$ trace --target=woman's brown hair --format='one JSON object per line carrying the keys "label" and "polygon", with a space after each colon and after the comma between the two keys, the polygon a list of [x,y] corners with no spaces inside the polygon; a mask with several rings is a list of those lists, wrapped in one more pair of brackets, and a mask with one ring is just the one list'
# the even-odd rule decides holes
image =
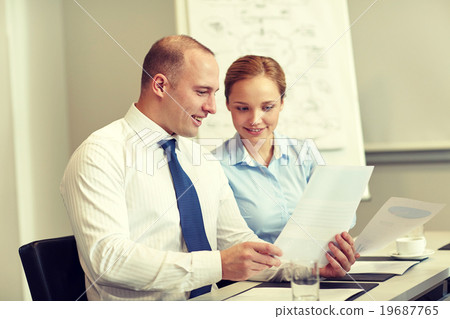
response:
{"label": "woman's brown hair", "polygon": [[263,75],[274,81],[277,85],[280,93],[280,98],[282,102],[285,96],[286,84],[285,75],[283,70],[279,64],[273,58],[254,55],[246,55],[233,62],[227,71],[225,79],[225,95],[227,103],[233,85],[240,80],[252,78],[256,76]]}

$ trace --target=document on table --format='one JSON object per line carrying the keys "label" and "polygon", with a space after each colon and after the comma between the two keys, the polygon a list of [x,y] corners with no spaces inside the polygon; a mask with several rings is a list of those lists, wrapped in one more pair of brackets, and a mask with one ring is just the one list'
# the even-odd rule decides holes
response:
{"label": "document on table", "polygon": [[[264,288],[253,288],[242,293],[227,299],[227,301],[287,301],[292,300],[292,292],[291,288],[266,287]],[[358,293],[363,291],[363,289],[319,289],[319,300],[324,301],[344,301],[348,298]]]}
{"label": "document on table", "polygon": [[305,190],[291,217],[277,239],[274,244],[283,250],[283,259],[288,260],[297,258],[318,260],[320,268],[328,263],[325,255],[328,250],[328,243],[334,240],[335,235],[349,229],[355,213],[373,170],[373,166],[317,166],[309,181]]}
{"label": "document on table", "polygon": [[403,198],[392,197],[383,205],[357,238],[355,242],[355,247],[358,253],[369,253],[381,249],[385,247],[397,238],[403,236],[412,230],[424,224],[438,213],[446,204],[442,204],[432,203]]}
{"label": "document on table", "polygon": [[421,261],[359,261],[357,260],[352,266],[350,271],[348,272],[350,275],[355,274],[362,274],[360,273],[372,274],[376,273],[389,274],[401,275],[405,273],[408,269],[415,265]]}

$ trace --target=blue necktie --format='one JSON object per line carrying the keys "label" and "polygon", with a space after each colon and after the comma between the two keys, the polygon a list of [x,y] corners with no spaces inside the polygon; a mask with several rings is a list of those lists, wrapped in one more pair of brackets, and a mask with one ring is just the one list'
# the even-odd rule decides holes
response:
{"label": "blue necktie", "polygon": [[[177,205],[179,210],[181,227],[184,239],[188,248],[189,252],[207,250],[212,251],[206,235],[199,200],[194,186],[189,178],[182,168],[177,158],[175,151],[175,140],[171,139],[161,144],[166,154],[172,178],[177,199]],[[211,291],[211,285],[208,285],[191,291],[190,298],[192,298]]]}

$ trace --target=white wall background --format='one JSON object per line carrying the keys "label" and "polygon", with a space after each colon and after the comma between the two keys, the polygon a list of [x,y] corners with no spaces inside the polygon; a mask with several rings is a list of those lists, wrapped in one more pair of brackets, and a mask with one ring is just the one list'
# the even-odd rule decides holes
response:
{"label": "white wall background", "polygon": [[10,85],[9,62],[7,46],[5,4],[4,0],[0,0],[0,106],[0,160],[2,172],[0,182],[0,201],[2,205],[0,212],[0,251],[3,260],[9,260],[9,262],[3,262],[1,267],[0,278],[0,300],[20,299],[22,295],[22,289],[20,265],[17,255],[17,248],[19,244],[17,198],[16,193],[16,189],[14,145],[12,117]]}
{"label": "white wall background", "polygon": [[[412,148],[424,148],[432,145],[450,148],[450,126],[447,122],[450,102],[450,61],[449,57],[450,39],[447,35],[450,30],[450,2],[443,0],[396,0],[394,1],[378,1],[371,9],[352,29],[353,40],[361,109],[365,141],[368,146],[392,146],[397,147],[408,146]],[[374,0],[348,0],[351,20],[356,19]]]}
{"label": "white wall background", "polygon": [[1,190],[2,204],[6,203],[2,210],[2,240],[0,244],[3,263],[0,276],[2,283],[0,293],[0,299],[19,299],[26,298],[28,290],[22,288],[22,273],[17,251],[20,245],[35,239],[62,235],[71,232],[59,195],[58,184],[68,158],[69,147],[68,142],[66,78],[63,39],[64,40],[61,1],[15,1],[1,0],[0,7],[2,36],[1,41],[2,63],[2,114],[1,121],[6,123],[5,128],[7,132],[2,137],[2,166],[6,178],[1,180]]}
{"label": "white wall background", "polygon": [[[363,131],[366,150],[436,150],[442,152],[450,150],[450,89],[450,60],[447,55],[450,50],[450,2],[445,0],[397,0],[393,1],[378,1],[359,21],[352,29],[353,46]],[[373,215],[389,197],[395,196],[448,204],[439,214],[425,225],[425,229],[450,230],[450,158],[447,154],[441,162],[434,163],[426,160],[414,163],[401,162],[389,164],[376,164],[369,186],[372,198],[369,202],[362,202],[358,210],[358,223],[351,233],[355,235],[361,231]],[[348,0],[350,20],[355,20],[374,0]]]}
{"label": "white wall background", "polygon": [[[118,46],[74,1],[52,0],[0,0],[0,76],[1,166],[3,170],[0,186],[0,196],[2,204],[0,230],[0,251],[3,261],[0,267],[0,300],[21,300],[30,298],[17,251],[19,246],[34,240],[67,235],[72,233],[59,192],[59,183],[70,155],[73,151],[91,132],[124,115],[132,102],[138,99],[141,69]],[[135,0],[131,1],[77,0],[81,4],[140,64],[152,43],[163,36],[175,33],[174,6],[172,1],[157,1]]]}
{"label": "white wall background", "polygon": [[[68,97],[69,131],[70,147],[72,151],[92,132],[124,115],[133,102],[137,101],[140,91],[141,65],[147,52],[155,41],[162,37],[176,33],[174,1],[142,0],[134,0],[130,1],[116,0],[109,1],[103,0],[76,1],[83,6],[85,11],[72,1],[63,1]],[[86,13],[87,11],[96,21],[95,23]]]}
{"label": "white wall background", "polygon": [[[0,185],[0,197],[2,205],[0,229],[0,251],[3,261],[0,267],[0,300],[23,300],[29,297],[17,251],[19,246],[33,240],[72,234],[59,193],[59,182],[70,154],[91,132],[124,115],[130,104],[138,98],[141,71],[130,55],[140,64],[152,43],[163,36],[176,33],[174,1],[150,0],[77,0],[85,9],[128,53],[124,52],[73,0],[0,0],[0,162],[3,170]],[[400,145],[425,146],[438,136],[442,136],[439,142],[443,147],[450,138],[445,124],[450,117],[449,62],[446,54],[450,49],[450,2],[445,0],[385,0],[377,2],[352,29],[354,52],[364,136],[367,145]],[[445,203],[449,201],[450,179],[450,162],[437,163],[391,164],[377,165],[370,183],[372,200],[361,204],[358,210],[358,224],[352,232],[357,235],[383,202],[393,195]],[[428,229],[450,229],[450,206],[426,225]],[[370,0],[348,0],[350,19],[355,19],[374,1]],[[432,133],[422,125],[410,125],[431,122]]]}

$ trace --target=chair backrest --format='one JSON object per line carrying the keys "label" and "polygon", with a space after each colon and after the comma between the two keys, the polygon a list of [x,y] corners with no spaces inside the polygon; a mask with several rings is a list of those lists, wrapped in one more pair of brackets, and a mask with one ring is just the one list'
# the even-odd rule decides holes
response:
{"label": "chair backrest", "polygon": [[33,301],[64,301],[87,300],[85,290],[85,276],[80,264],[74,236],[69,236],[65,237],[40,240],[24,245],[18,249]]}

